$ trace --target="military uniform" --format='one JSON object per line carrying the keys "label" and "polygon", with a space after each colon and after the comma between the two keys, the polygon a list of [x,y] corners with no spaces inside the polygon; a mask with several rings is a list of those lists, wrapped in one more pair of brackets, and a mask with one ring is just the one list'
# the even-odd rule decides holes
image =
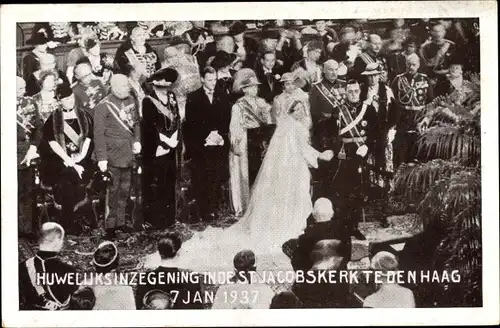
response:
{"label": "military uniform", "polygon": [[387,57],[380,55],[374,56],[367,52],[363,52],[358,55],[354,62],[354,65],[348,74],[352,78],[362,82],[361,73],[365,71],[368,64],[374,63],[378,63],[378,69],[382,72],[380,76],[380,81],[387,84],[388,76],[388,66]]}
{"label": "military uniform", "polygon": [[[339,107],[338,134],[338,140],[337,145],[334,149],[337,166],[337,171],[334,175],[331,184],[330,199],[336,200],[337,199],[341,202],[340,207],[340,216],[346,218],[350,226],[351,232],[355,230],[360,219],[364,198],[368,191],[369,181],[369,171],[366,166],[366,159],[370,157],[375,152],[376,146],[376,141],[379,137],[379,129],[377,120],[377,113],[374,107],[368,103],[363,103],[351,104],[347,102]],[[361,146],[367,146],[368,150],[366,155],[362,157],[356,153]]]}
{"label": "military uniform", "polygon": [[32,167],[28,167],[25,163],[21,164],[30,146],[38,147],[41,137],[41,130],[42,124],[40,116],[33,103],[32,98],[28,97],[17,98],[17,109],[16,113],[17,123],[17,149],[18,179],[18,220],[20,233],[27,233],[34,232],[33,221],[33,203],[34,199],[33,190],[33,172]]}
{"label": "military uniform", "polygon": [[138,105],[135,99],[131,96],[123,100],[118,98],[112,94],[106,97],[95,107],[94,120],[95,155],[97,161],[108,161],[108,171],[111,173],[113,182],[111,187],[107,196],[107,204],[109,208],[105,221],[105,225],[106,229],[112,229],[125,226],[125,208],[130,193],[132,168],[135,163],[135,157],[132,149],[134,142],[140,142],[140,131]]}
{"label": "military uniform", "polygon": [[[337,138],[338,130],[338,104],[344,103],[346,95],[346,81],[336,79],[333,83],[325,79],[313,86],[309,93],[310,108],[312,119],[312,146],[319,151],[323,151],[333,149]],[[314,199],[328,196],[329,184],[324,177],[333,176],[336,170],[336,166],[329,162],[319,161],[317,170],[312,173],[314,190],[313,191]],[[329,97],[335,98],[330,101]]]}
{"label": "military uniform", "polygon": [[76,106],[85,110],[92,118],[94,115],[94,107],[105,97],[107,93],[106,89],[100,80],[95,79],[90,82],[88,86],[81,84],[83,83],[78,83],[73,87],[73,91],[75,95]]}
{"label": "military uniform", "polygon": [[455,48],[455,44],[452,41],[445,39],[443,43],[439,45],[433,42],[428,43],[421,46],[420,52],[420,56],[426,69],[425,72],[429,78],[434,79],[435,77],[444,75],[447,71],[448,64],[450,56],[453,52]]}
{"label": "military uniform", "polygon": [[418,73],[411,75],[408,73],[397,75],[393,82],[392,86],[399,115],[396,121],[396,132],[394,148],[395,149],[394,158],[394,166],[396,167],[405,162],[409,162],[414,156],[412,152],[418,136],[417,127],[417,120],[418,116],[428,103],[433,100],[433,90],[429,79],[426,74]]}

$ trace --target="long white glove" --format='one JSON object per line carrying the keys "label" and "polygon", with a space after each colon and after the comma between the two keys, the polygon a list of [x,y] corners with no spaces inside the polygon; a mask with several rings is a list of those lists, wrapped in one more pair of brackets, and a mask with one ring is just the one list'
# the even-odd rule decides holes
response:
{"label": "long white glove", "polygon": [[98,166],[101,171],[101,172],[105,172],[107,169],[107,163],[109,162],[105,161],[99,161],[98,164]]}
{"label": "long white glove", "polygon": [[388,142],[391,143],[392,143],[395,137],[396,131],[394,128],[392,129],[390,129],[388,133]]}
{"label": "long white glove", "polygon": [[37,147],[31,144],[21,164],[25,163],[28,166],[30,166],[32,160],[40,156],[39,155],[37,152]]}

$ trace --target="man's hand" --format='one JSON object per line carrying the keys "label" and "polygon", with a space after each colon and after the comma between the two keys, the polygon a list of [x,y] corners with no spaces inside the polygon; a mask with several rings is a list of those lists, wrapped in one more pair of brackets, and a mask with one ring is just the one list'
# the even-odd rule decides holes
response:
{"label": "man's hand", "polygon": [[369,148],[365,145],[360,146],[357,150],[356,153],[356,154],[362,157],[365,157],[367,153],[368,149]]}
{"label": "man's hand", "polygon": [[333,157],[334,155],[332,150],[327,150],[323,152],[319,155],[319,158],[324,161],[330,161]]}
{"label": "man's hand", "polygon": [[39,155],[37,152],[37,147],[33,145],[31,145],[28,150],[21,164],[25,163],[28,166],[30,166],[32,160],[40,156]]}
{"label": "man's hand", "polygon": [[109,162],[105,161],[99,161],[98,164],[98,166],[101,171],[101,172],[105,172],[107,169],[107,163]]}
{"label": "man's hand", "polygon": [[134,142],[132,149],[132,150],[134,154],[139,154],[141,151],[141,144],[138,142]]}

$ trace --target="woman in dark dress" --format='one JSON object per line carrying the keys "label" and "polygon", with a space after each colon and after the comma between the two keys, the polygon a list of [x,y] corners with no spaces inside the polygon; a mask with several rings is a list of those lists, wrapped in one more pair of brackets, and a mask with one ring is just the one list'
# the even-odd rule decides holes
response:
{"label": "woman in dark dress", "polygon": [[65,83],[57,86],[56,95],[59,105],[47,120],[43,128],[42,137],[42,143],[46,144],[41,149],[40,154],[42,162],[48,169],[45,176],[45,182],[54,187],[54,194],[56,202],[62,206],[61,223],[68,233],[78,233],[75,223],[74,207],[83,196],[84,191],[82,187],[90,177],[93,164],[91,160],[91,155],[93,151],[92,132],[92,119],[85,111],[75,107],[75,97],[69,84]]}
{"label": "woman in dark dress", "polygon": [[142,139],[143,169],[142,180],[144,203],[144,219],[155,228],[165,228],[174,224],[176,217],[175,195],[177,176],[177,165],[178,145],[180,138],[180,116],[176,98],[170,87],[178,79],[178,72],[171,68],[164,68],[152,75],[148,80],[153,90],[151,94],[142,100],[142,113],[143,117],[141,129],[142,133]]}

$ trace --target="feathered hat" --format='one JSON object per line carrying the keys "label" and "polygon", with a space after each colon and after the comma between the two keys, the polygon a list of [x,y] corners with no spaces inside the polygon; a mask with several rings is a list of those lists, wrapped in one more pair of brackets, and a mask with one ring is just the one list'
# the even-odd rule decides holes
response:
{"label": "feathered hat", "polygon": [[259,85],[260,83],[257,78],[256,74],[252,69],[248,68],[243,68],[235,73],[234,77],[233,90],[233,91],[237,93],[241,91],[243,88],[255,85]]}

